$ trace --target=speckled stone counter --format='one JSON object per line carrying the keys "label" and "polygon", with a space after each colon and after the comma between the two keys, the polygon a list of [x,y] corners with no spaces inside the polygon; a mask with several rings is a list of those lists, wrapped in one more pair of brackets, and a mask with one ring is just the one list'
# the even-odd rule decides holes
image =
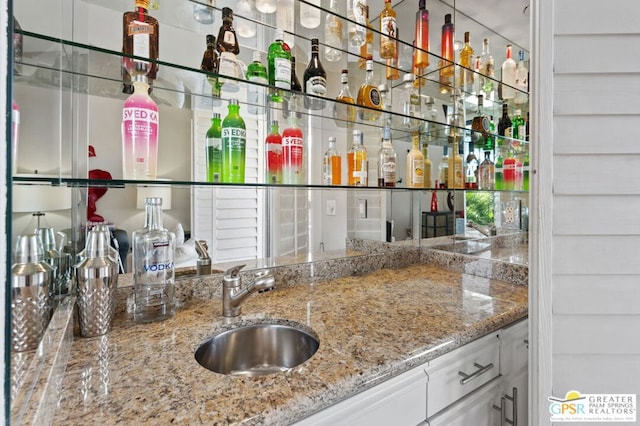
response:
{"label": "speckled stone counter", "polygon": [[163,322],[143,325],[134,324],[128,314],[119,315],[109,335],[92,339],[78,338],[73,344],[62,386],[60,400],[53,422],[60,425],[129,424],[289,424],[495,330],[527,315],[527,287],[425,265],[413,265],[396,270],[384,269],[366,275],[345,277],[281,288],[265,294],[254,296],[243,305],[243,316],[234,321],[253,322],[274,318],[298,322],[312,329],[319,336],[320,348],[310,360],[285,373],[255,378],[240,378],[221,375],[206,370],[194,361],[194,351],[199,344],[218,331],[230,327],[221,318],[221,301],[192,298],[173,318]]}

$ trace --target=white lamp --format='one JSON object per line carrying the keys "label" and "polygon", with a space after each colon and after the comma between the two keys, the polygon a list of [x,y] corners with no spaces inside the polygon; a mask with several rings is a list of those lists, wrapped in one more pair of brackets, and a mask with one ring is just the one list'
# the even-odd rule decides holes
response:
{"label": "white lamp", "polygon": [[53,186],[46,183],[32,184],[34,183],[14,183],[12,187],[12,212],[19,213],[31,212],[37,219],[37,227],[40,227],[40,219],[47,212],[72,209],[71,188],[64,186]]}
{"label": "white lamp", "polygon": [[[170,185],[154,185],[152,186],[142,185],[137,186],[136,209],[145,209],[145,198],[162,198],[162,210],[170,210],[172,207],[172,193]],[[168,180],[166,179],[158,179],[161,180]]]}

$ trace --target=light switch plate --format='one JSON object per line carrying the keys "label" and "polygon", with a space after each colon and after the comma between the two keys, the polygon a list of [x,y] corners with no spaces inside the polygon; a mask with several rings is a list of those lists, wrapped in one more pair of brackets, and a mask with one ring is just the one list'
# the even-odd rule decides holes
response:
{"label": "light switch plate", "polygon": [[335,216],[336,214],[336,201],[334,200],[327,200],[326,203],[326,215],[331,216]]}

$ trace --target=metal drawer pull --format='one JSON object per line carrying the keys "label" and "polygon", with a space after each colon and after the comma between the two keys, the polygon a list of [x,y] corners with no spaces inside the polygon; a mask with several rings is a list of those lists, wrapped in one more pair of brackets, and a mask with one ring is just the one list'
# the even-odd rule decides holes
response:
{"label": "metal drawer pull", "polygon": [[460,385],[464,385],[481,375],[492,369],[494,367],[493,363],[483,366],[475,362],[473,366],[479,369],[473,373],[468,375],[462,371],[459,371],[458,374],[463,377],[460,381]]}
{"label": "metal drawer pull", "polygon": [[[511,426],[517,426],[518,411],[517,406],[517,389],[515,386],[513,389],[513,396],[506,395],[500,399],[500,407],[494,404],[493,408],[500,411],[500,426],[510,425]],[[512,402],[512,418],[511,420],[506,417],[506,401],[508,400]]]}

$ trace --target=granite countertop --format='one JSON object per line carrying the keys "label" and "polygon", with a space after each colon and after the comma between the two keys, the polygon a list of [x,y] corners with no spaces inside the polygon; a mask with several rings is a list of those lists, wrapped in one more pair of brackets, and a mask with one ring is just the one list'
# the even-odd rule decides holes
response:
{"label": "granite countertop", "polygon": [[398,270],[384,269],[366,275],[346,277],[283,288],[253,297],[244,303],[242,315],[237,322],[256,322],[271,318],[295,321],[311,328],[319,336],[320,348],[310,360],[285,373],[253,378],[242,378],[220,375],[203,368],[194,360],[194,352],[198,345],[216,332],[230,326],[222,319],[221,300],[191,300],[175,316],[163,322],[142,325],[133,323],[131,315],[119,315],[110,334],[95,338],[76,338],[72,346],[66,373],[61,385],[61,395],[54,419],[54,424],[229,424],[286,424],[291,423],[526,316],[528,287],[426,265],[413,265]]}

